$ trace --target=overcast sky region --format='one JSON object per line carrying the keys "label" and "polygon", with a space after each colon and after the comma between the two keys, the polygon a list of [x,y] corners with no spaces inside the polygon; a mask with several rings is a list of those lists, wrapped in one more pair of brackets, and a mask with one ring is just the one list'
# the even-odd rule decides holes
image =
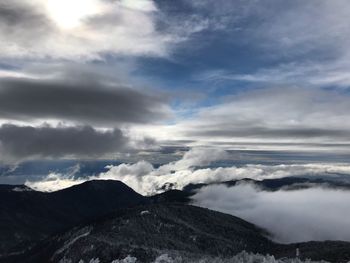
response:
{"label": "overcast sky region", "polygon": [[[80,158],[113,157],[120,152],[152,150],[168,146],[189,147],[215,145],[228,149],[326,151],[341,153],[348,152],[350,124],[349,65],[350,47],[349,17],[350,3],[345,0],[298,1],[256,0],[215,1],[209,0],[198,1],[116,0],[112,1],[98,0],[33,0],[1,0],[0,7],[0,141],[1,162],[11,162],[39,158]],[[93,152],[79,140],[69,140],[69,132],[86,137],[87,127],[91,130],[90,138],[99,137],[107,147],[98,147],[98,153]],[[17,141],[9,138],[23,133],[22,139]],[[68,142],[71,147],[54,147]],[[149,144],[138,142],[151,139]]]}

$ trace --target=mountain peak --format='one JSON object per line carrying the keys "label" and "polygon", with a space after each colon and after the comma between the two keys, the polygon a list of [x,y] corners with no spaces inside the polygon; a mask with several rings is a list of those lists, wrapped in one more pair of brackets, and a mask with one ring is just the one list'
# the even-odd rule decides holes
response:
{"label": "mountain peak", "polygon": [[134,190],[122,182],[117,180],[90,180],[80,184],[61,190],[62,191],[70,189],[81,189],[100,190],[129,190],[134,191]]}

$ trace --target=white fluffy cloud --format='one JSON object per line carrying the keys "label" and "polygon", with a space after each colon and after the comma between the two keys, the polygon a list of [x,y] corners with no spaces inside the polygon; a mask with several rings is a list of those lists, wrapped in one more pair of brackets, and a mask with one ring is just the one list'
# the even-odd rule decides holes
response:
{"label": "white fluffy cloud", "polygon": [[227,213],[229,213],[242,218],[266,229],[273,234],[273,239],[280,242],[290,243],[291,242],[300,242],[314,240],[339,240],[350,241],[350,224],[348,219],[350,216],[349,204],[350,200],[350,192],[346,191],[318,188],[290,191],[265,192],[260,190],[249,184],[241,184],[234,187],[228,187],[220,185],[214,186],[209,186],[200,190],[194,197],[194,204]]}
{"label": "white fluffy cloud", "polygon": [[250,178],[259,180],[264,179],[281,178],[290,176],[315,175],[344,174],[350,174],[350,166],[347,164],[300,164],[278,165],[247,165],[240,167],[235,166],[227,167],[206,167],[212,162],[223,160],[227,153],[224,151],[211,148],[194,148],[185,154],[181,160],[169,163],[156,168],[148,162],[144,161],[140,161],[134,164],[128,164],[124,163],[116,166],[109,166],[107,172],[86,178],[75,179],[73,175],[52,174],[40,181],[26,183],[28,186],[41,191],[54,191],[89,180],[98,179],[106,180],[110,179],[115,180],[119,180],[125,183],[141,194],[150,194],[162,191],[161,188],[167,184],[172,184],[175,188],[180,189],[191,183],[206,183],[221,182],[246,178]]}
{"label": "white fluffy cloud", "polygon": [[151,163],[144,161],[140,161],[134,164],[128,164],[124,163],[116,166],[108,166],[109,171],[87,178],[79,179],[75,179],[73,174],[64,175],[60,174],[52,173],[45,178],[44,180],[35,182],[27,182],[26,184],[34,189],[42,191],[53,191],[68,187],[89,180],[97,179],[108,180],[119,180],[125,183],[140,193],[147,194],[156,193],[161,187],[167,183],[173,183],[178,189],[193,181],[197,176],[201,176],[201,174],[191,176],[191,173],[195,171],[197,167],[205,166],[215,161],[222,160],[228,154],[224,151],[219,149],[205,148],[196,148],[184,154],[183,158],[178,161],[168,163],[157,168],[154,167]]}

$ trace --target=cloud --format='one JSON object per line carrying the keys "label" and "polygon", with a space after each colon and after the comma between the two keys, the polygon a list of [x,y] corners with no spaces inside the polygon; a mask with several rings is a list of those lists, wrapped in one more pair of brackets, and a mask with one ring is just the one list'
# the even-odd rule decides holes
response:
{"label": "cloud", "polygon": [[47,26],[47,22],[45,17],[39,12],[33,8],[28,2],[20,4],[20,1],[10,1],[13,3],[3,1],[0,6],[0,15],[1,13],[0,23],[3,28],[14,26],[34,26],[33,30]]}
{"label": "cloud", "polygon": [[98,124],[111,127],[125,123],[138,123],[157,122],[166,118],[169,116],[170,110],[166,104],[166,98],[161,93],[153,94],[125,86],[117,81],[111,83],[107,80],[96,74],[88,76],[67,76],[55,78],[43,78],[39,79],[19,78],[4,78],[0,79],[0,119],[10,121],[14,120],[23,121],[39,121],[51,119],[62,121],[68,121],[89,124]]}
{"label": "cloud", "polygon": [[241,184],[235,187],[217,186],[209,186],[200,190],[193,198],[195,204],[222,212],[229,213],[242,218],[266,229],[273,234],[273,239],[279,242],[289,243],[294,242],[300,242],[314,240],[339,240],[350,241],[350,228],[349,221],[350,211],[348,207],[350,200],[350,192],[346,191],[318,188],[314,188],[302,190],[290,191],[264,192],[249,184]]}
{"label": "cloud", "polygon": [[3,41],[0,44],[1,58],[6,59],[18,59],[43,60],[52,59],[76,61],[87,61],[104,60],[110,57],[168,57],[175,46],[189,39],[191,35],[206,29],[206,23],[202,19],[198,21],[188,16],[171,18],[158,7],[158,2],[151,0],[75,0],[74,2],[66,0],[5,0],[0,3],[0,36]]}
{"label": "cloud", "polygon": [[[233,187],[227,187],[223,185],[212,185],[201,189],[193,198],[193,204],[235,215],[267,229],[273,235],[273,239],[279,242],[299,242],[313,240],[345,240],[350,241],[350,235],[348,218],[350,214],[348,207],[350,199],[350,192],[328,188],[313,188],[298,190],[267,192],[261,190],[250,184],[241,183]],[[45,178],[35,181],[27,181],[25,185],[40,191],[55,191],[90,180],[119,180],[125,183],[138,192],[144,194],[152,194],[163,191],[168,187],[180,189],[191,183],[212,183],[249,178],[257,180],[279,178],[294,176],[331,176],[336,179],[339,174],[343,178],[350,175],[350,168],[349,164],[330,163],[262,165],[250,164],[239,166],[219,167],[209,164],[229,157],[226,152],[212,148],[197,148],[191,150],[183,155],[182,159],[156,167],[144,160],[133,164],[124,164],[107,166],[108,171],[89,177],[79,177],[71,173],[66,174],[52,173]]]}
{"label": "cloud", "polygon": [[[269,18],[258,26],[253,33],[254,37],[258,37],[267,41],[261,44],[268,48],[277,48],[276,52],[282,53],[288,50],[292,55],[309,54],[312,52],[330,52],[327,54],[334,57],[349,54],[348,44],[350,40],[348,27],[350,20],[347,14],[350,8],[349,2],[345,0],[332,1],[322,0],[315,3],[298,0],[289,2],[288,8],[278,3],[278,1],[273,0],[269,2],[274,6],[273,10],[267,7],[260,7],[259,13]],[[273,13],[278,9],[279,13]]]}
{"label": "cloud", "polygon": [[[234,82],[239,81],[247,82],[253,85],[296,85],[308,88],[312,86],[332,86],[344,88],[348,87],[350,83],[349,67],[350,45],[349,28],[350,20],[348,14],[350,7],[349,1],[343,0],[332,1],[322,0],[316,2],[302,1],[289,1],[283,4],[276,0],[260,1],[239,1],[217,4],[217,1],[207,0],[200,3],[194,2],[197,10],[211,10],[211,16],[224,17],[225,32],[235,39],[235,43],[241,44],[257,52],[257,56],[262,60],[271,62],[251,66],[248,70],[242,71],[226,68],[217,68],[203,74],[203,80]],[[230,17],[226,16],[229,12]]]}
{"label": "cloud", "polygon": [[33,58],[37,59],[52,58],[57,59],[80,60],[102,59],[105,54],[136,56],[166,56],[170,45],[178,41],[171,34],[157,31],[157,15],[159,11],[154,1],[150,0],[125,0],[121,1],[87,0],[77,0],[73,3],[65,0],[60,1],[56,0],[12,1],[4,0],[0,5],[0,35],[1,39],[0,50],[2,58]]}
{"label": "cloud", "polygon": [[[30,48],[45,40],[45,34],[50,30],[52,26],[48,18],[43,13],[38,10],[28,1],[5,1],[0,2],[0,35],[3,40],[0,44],[0,50],[3,52],[8,52],[7,55],[14,54],[21,55],[24,53],[29,52]],[[4,57],[4,53],[0,56]]]}
{"label": "cloud", "polygon": [[[211,148],[194,148],[185,153],[180,160],[171,162],[157,167],[146,161],[141,161],[131,164],[125,163],[118,165],[107,167],[108,171],[95,176],[77,179],[66,175],[56,175],[55,180],[48,180],[44,179],[37,182],[27,182],[28,186],[44,191],[51,191],[64,188],[67,183],[76,184],[89,180],[97,179],[106,180],[119,180],[125,183],[138,192],[146,195],[164,191],[164,186],[168,185],[176,189],[181,189],[185,186],[192,183],[211,183],[250,178],[258,180],[265,179],[281,178],[292,176],[318,176],[331,175],[336,177],[336,174],[350,175],[350,167],[348,164],[334,163],[324,164],[320,163],[308,164],[298,164],[262,165],[250,164],[239,166],[218,167],[212,164],[229,158],[228,153],[221,149]],[[59,183],[62,179],[63,184]]]}
{"label": "cloud", "polygon": [[215,105],[198,109],[197,113],[169,127],[169,131],[177,135],[179,139],[216,140],[223,140],[237,142],[250,140],[250,142],[267,142],[322,143],[345,143],[349,141],[350,119],[347,113],[350,109],[350,98],[347,93],[333,90],[293,88],[284,88],[268,88],[245,91],[225,98],[222,102]]}
{"label": "cloud", "polygon": [[52,180],[52,176],[37,182],[27,182],[27,184],[36,189],[44,191],[50,191],[62,189],[69,183],[72,185],[80,183],[84,181],[98,179],[105,180],[109,180],[109,179],[122,181],[140,193],[147,194],[154,193],[161,190],[162,187],[167,183],[172,183],[175,187],[180,188],[193,180],[193,175],[190,179],[191,174],[196,167],[207,166],[212,162],[220,160],[228,155],[226,152],[220,149],[208,148],[197,148],[186,152],[180,160],[168,163],[156,168],[150,163],[146,161],[140,161],[133,164],[124,163],[116,166],[111,165],[107,167],[108,171],[93,177],[76,179],[69,175],[55,174],[55,180]]}
{"label": "cloud", "polygon": [[191,168],[193,168],[197,166],[204,166],[209,165],[214,162],[217,161],[221,160],[225,160],[228,156],[227,152],[221,149],[211,148],[203,148],[199,147],[197,148],[193,148],[187,151],[182,157],[179,161],[173,162],[172,162],[167,165],[162,166],[162,169],[169,170],[169,171],[174,170],[176,171]]}
{"label": "cloud", "polygon": [[350,109],[350,97],[347,91],[335,89],[327,89],[317,88],[307,89],[300,87],[275,86],[277,87],[242,90],[232,95],[228,95],[216,101],[214,105],[198,107],[185,117],[179,118],[175,124],[162,125],[162,129],[151,127],[141,130],[148,134],[157,134],[158,139],[166,141],[170,138],[181,141],[187,140],[189,146],[204,145],[221,145],[229,149],[248,149],[271,150],[282,149],[286,150],[331,151],[346,152],[350,139],[350,119],[348,113]]}
{"label": "cloud", "polygon": [[106,131],[99,131],[89,126],[56,127],[46,126],[35,127],[29,126],[17,126],[9,124],[0,126],[0,152],[2,161],[18,162],[25,159],[42,158],[56,158],[60,157],[75,158],[100,158],[103,156],[125,150],[127,146],[129,138],[124,135],[121,130],[117,129]]}
{"label": "cloud", "polygon": [[275,86],[279,85],[286,86],[300,86],[305,88],[326,87],[332,86],[345,89],[350,85],[350,75],[348,72],[350,65],[348,61],[348,56],[333,61],[321,62],[309,61],[305,62],[301,61],[295,61],[287,63],[282,63],[277,65],[261,68],[251,73],[239,74],[233,73],[229,70],[211,70],[203,72],[196,77],[196,80],[206,81],[214,83],[217,82],[226,82],[231,83],[236,81],[249,83],[250,85],[271,86]]}

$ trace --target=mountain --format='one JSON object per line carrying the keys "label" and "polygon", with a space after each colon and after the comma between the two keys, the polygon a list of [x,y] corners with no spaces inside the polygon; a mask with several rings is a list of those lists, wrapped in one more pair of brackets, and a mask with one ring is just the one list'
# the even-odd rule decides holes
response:
{"label": "mountain", "polygon": [[14,253],[26,248],[35,242],[47,237],[53,234],[67,229],[77,224],[111,213],[117,209],[135,206],[147,202],[147,199],[119,181],[91,181],[59,191],[50,193],[39,192],[32,190],[24,186],[8,186],[4,185],[0,187],[0,254]]}
{"label": "mountain", "polygon": [[[235,217],[201,208],[182,204],[153,204],[124,210],[94,222],[73,229],[63,234],[52,237],[33,249],[22,257],[16,258],[16,262],[59,262],[63,257],[77,263],[80,259],[87,261],[94,257],[99,257],[102,262],[109,262],[117,258],[124,258],[129,255],[133,255],[143,262],[150,262],[160,253],[168,251],[181,251],[195,254],[228,255],[233,255],[243,250],[258,252],[271,250],[272,242],[262,235],[263,231],[251,224]],[[13,262],[8,258],[5,262]]]}
{"label": "mountain", "polygon": [[[236,217],[202,208],[181,204],[151,204],[122,210],[108,216],[74,228],[61,234],[56,235],[47,239],[23,254],[5,258],[0,262],[13,263],[17,262],[26,263],[71,262],[89,262],[93,259],[100,259],[92,262],[111,262],[117,259],[123,259],[129,256],[136,257],[141,262],[152,262],[160,255],[167,254],[173,257],[189,258],[214,257],[218,256],[224,258],[231,257],[244,250],[248,252],[274,255],[278,258],[287,257],[295,257],[295,245],[285,245],[277,244],[269,240],[265,231],[243,220]],[[306,257],[316,260],[324,259],[335,262],[347,262],[350,258],[350,243],[342,242],[309,242],[299,244],[302,258]],[[191,261],[178,261],[182,262],[193,262]]]}
{"label": "mountain", "polygon": [[191,202],[191,196],[193,195],[191,192],[178,190],[168,190],[166,192],[154,195],[149,197],[153,204],[154,203],[172,203],[176,202],[177,203],[181,203],[186,204]]}
{"label": "mountain", "polygon": [[[94,258],[99,258],[101,263],[123,258],[129,255],[135,256],[142,262],[151,262],[158,256],[164,253],[178,255],[185,258],[198,258],[202,256],[214,256],[229,257],[243,250],[254,253],[272,254],[279,258],[284,257],[295,257],[295,245],[285,245],[271,242],[267,232],[237,217],[193,206],[187,204],[196,187],[184,191],[172,190],[150,197],[144,197],[119,181],[90,181],[60,191],[49,193],[37,192],[25,186],[0,186],[0,247],[1,251],[0,262],[8,263],[77,262],[81,259],[87,262]],[[298,244],[303,256],[317,260],[323,259],[334,262],[346,262],[350,260],[350,242],[310,242]],[[295,187],[296,181],[281,180],[264,182],[271,189],[280,189],[287,185]]]}
{"label": "mountain", "polygon": [[211,185],[225,185],[229,187],[236,186],[234,185],[245,183],[254,185],[265,191],[291,190],[305,189],[313,187],[323,187],[339,189],[350,190],[350,183],[339,180],[333,180],[325,178],[298,177],[297,177],[286,177],[282,178],[258,180],[247,178],[238,180],[234,180],[222,182],[212,183],[206,183],[190,184],[185,186],[182,190],[190,195],[195,193],[198,190],[204,187]]}

